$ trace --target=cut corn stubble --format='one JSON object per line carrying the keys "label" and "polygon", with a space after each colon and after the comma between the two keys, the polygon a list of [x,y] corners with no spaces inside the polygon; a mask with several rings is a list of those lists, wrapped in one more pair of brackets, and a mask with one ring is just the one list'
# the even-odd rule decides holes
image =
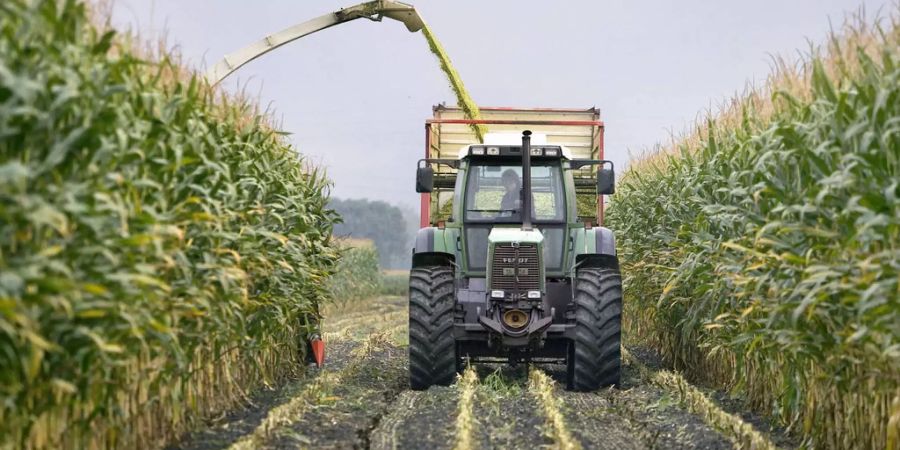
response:
{"label": "cut corn stubble", "polygon": [[561,450],[579,450],[583,447],[575,440],[567,428],[561,409],[560,399],[556,398],[554,384],[544,372],[536,368],[532,368],[529,374],[529,391],[539,402],[547,424],[548,428],[552,433],[551,437],[557,443],[557,447]]}
{"label": "cut corn stubble", "polygon": [[758,450],[777,450],[776,445],[763,434],[738,417],[723,410],[702,392],[685,380],[682,375],[666,370],[654,371],[644,365],[623,347],[622,352],[623,360],[636,368],[642,378],[651,382],[661,388],[676,395],[680,402],[692,412],[700,416],[710,426],[720,431],[739,448]]}
{"label": "cut corn stubble", "polygon": [[320,394],[330,386],[334,386],[341,383],[344,378],[359,368],[364,358],[370,354],[382,344],[388,343],[390,336],[406,324],[392,326],[372,334],[350,353],[354,360],[340,371],[323,373],[287,402],[271,410],[266,417],[250,434],[246,435],[230,446],[228,450],[251,450],[261,447],[269,438],[273,431],[292,423],[295,417],[301,416],[308,407],[313,404]]}

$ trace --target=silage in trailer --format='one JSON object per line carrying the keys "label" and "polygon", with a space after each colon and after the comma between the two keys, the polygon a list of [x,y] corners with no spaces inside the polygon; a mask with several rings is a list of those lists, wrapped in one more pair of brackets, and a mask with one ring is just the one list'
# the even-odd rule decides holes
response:
{"label": "silage in trailer", "polygon": [[815,449],[897,448],[900,423],[900,129],[900,29],[895,21],[874,29],[860,21],[808,59],[799,71],[783,65],[765,90],[750,92],[672,149],[637,162],[623,178],[609,208],[609,225],[617,231],[626,291],[628,329],[632,337],[649,339],[682,371],[745,394],[758,410],[771,414]]}
{"label": "silage in trailer", "polygon": [[328,293],[324,286],[338,255],[330,243],[334,214],[327,209],[328,182],[320,172],[308,167],[256,110],[243,102],[217,99],[205,84],[188,75],[165,54],[155,61],[136,54],[117,34],[94,27],[82,1],[4,0],[0,8],[0,204],[0,448],[158,448],[201,416],[233,406],[252,388],[298,370],[308,320]]}

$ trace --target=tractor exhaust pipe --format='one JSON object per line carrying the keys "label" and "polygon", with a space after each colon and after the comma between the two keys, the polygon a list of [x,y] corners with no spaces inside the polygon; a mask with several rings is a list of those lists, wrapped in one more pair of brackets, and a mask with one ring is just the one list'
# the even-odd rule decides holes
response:
{"label": "tractor exhaust pipe", "polygon": [[527,231],[532,231],[532,198],[531,191],[530,160],[531,156],[530,141],[530,137],[532,133],[529,129],[522,132],[522,186],[521,193],[522,197],[521,201],[522,209],[522,230]]}

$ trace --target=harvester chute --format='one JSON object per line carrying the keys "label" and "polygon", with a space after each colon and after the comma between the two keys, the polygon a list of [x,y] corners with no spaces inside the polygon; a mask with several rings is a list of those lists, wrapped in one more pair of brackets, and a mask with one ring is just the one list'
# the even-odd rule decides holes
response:
{"label": "harvester chute", "polygon": [[387,17],[402,22],[410,32],[416,32],[424,27],[424,23],[415,8],[411,5],[399,2],[387,0],[377,0],[359,4],[346,8],[297,24],[275,33],[227,55],[210,69],[205,76],[211,85],[217,84],[237,69],[264,54],[300,38],[333,26],[360,18],[364,18],[374,21],[381,21],[383,17]]}

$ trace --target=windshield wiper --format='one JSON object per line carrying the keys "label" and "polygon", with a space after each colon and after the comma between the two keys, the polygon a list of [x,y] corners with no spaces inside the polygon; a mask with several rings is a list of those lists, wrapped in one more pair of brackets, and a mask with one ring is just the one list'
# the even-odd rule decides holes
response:
{"label": "windshield wiper", "polygon": [[520,210],[518,209],[468,209],[465,211],[470,212],[493,212],[497,213],[508,212],[517,212]]}

